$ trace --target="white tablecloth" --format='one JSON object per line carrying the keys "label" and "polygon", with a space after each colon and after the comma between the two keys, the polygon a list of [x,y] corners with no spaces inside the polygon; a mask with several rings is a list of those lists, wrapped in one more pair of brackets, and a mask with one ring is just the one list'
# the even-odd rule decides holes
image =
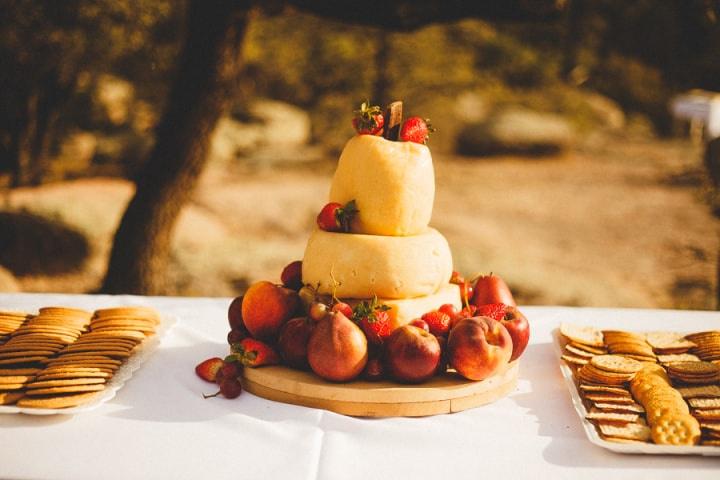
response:
{"label": "white tablecloth", "polygon": [[213,392],[215,387],[195,377],[194,366],[206,357],[225,355],[226,311],[229,299],[29,294],[0,294],[0,308],[33,310],[46,305],[78,306],[89,309],[125,304],[146,304],[178,318],[178,322],[164,338],[159,349],[110,402],[95,410],[73,416],[57,415],[48,417],[14,414],[0,415],[0,478],[132,479],[136,478],[291,479],[503,479],[532,478],[536,480],[599,478],[659,479],[720,478],[720,457],[623,455],[607,451],[588,442],[558,367],[550,333],[562,320],[641,329],[672,328],[691,330],[712,325],[720,327],[720,312],[702,312],[531,307],[523,308],[532,325],[532,341],[522,359],[517,391],[490,405],[450,415],[416,418],[358,419],[319,410],[268,401],[245,392],[236,400],[202,398],[201,393]]}

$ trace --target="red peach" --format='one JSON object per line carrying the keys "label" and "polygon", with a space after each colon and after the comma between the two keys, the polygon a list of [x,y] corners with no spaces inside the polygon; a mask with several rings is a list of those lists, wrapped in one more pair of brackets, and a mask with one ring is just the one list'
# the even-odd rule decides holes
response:
{"label": "red peach", "polygon": [[448,362],[461,375],[471,380],[482,380],[494,374],[499,368],[508,363],[512,352],[512,340],[507,330],[500,322],[488,317],[473,317],[459,321],[450,332],[447,344]]}
{"label": "red peach", "polygon": [[260,281],[250,286],[245,295],[242,304],[242,317],[246,327],[253,337],[264,340],[275,338],[284,323],[289,320],[299,305],[299,297],[295,291],[276,285],[268,281]]}

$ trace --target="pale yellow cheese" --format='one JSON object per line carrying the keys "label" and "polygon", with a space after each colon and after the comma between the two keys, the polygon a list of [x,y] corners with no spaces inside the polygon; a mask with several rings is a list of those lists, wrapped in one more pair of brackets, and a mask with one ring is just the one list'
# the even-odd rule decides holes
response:
{"label": "pale yellow cheese", "polygon": [[398,327],[406,324],[415,319],[419,318],[426,313],[437,309],[444,304],[452,304],[458,311],[462,306],[460,294],[460,290],[458,285],[448,283],[437,292],[433,294],[426,296],[407,299],[379,299],[379,303],[387,305],[391,308],[388,312],[391,322],[391,327],[393,330]]}
{"label": "pale yellow cheese", "polygon": [[352,232],[376,235],[403,236],[420,234],[427,229],[432,213],[435,189],[432,159],[428,147],[417,143],[390,141],[378,136],[358,135],[350,139],[342,152],[331,186],[329,201],[344,204],[354,199],[360,212],[352,225]]}
{"label": "pale yellow cheese", "polygon": [[321,294],[334,294],[339,298],[370,298],[374,296],[381,298],[397,299],[417,297],[433,294],[450,280],[453,266],[451,253],[446,239],[434,229],[428,228],[423,234],[404,237],[337,233],[315,230],[309,238],[302,263],[302,278],[304,283],[317,286]]}

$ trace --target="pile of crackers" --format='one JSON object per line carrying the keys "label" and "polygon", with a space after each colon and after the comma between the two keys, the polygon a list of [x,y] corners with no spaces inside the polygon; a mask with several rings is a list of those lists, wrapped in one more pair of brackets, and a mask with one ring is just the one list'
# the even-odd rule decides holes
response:
{"label": "pile of crackers", "polygon": [[633,332],[617,330],[600,330],[593,327],[562,323],[560,327],[563,346],[562,359],[572,368],[577,387],[588,411],[586,418],[595,424],[600,436],[609,441],[628,443],[652,443],[664,445],[695,445],[720,446],[720,330],[686,334],[671,332]]}
{"label": "pile of crackers", "polygon": [[153,336],[160,321],[159,313],[147,307],[121,307],[101,309],[93,312],[67,307],[43,307],[36,315],[23,312],[0,311],[0,405],[16,405],[20,407],[57,409],[75,407],[91,401],[102,393],[115,374],[149,336]]}

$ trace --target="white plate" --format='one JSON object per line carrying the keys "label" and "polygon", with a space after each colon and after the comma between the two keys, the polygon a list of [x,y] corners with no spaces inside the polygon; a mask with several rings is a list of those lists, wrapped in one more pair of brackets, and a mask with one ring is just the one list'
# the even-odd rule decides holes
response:
{"label": "white plate", "polygon": [[561,335],[557,327],[553,332],[553,336],[561,371],[571,395],[572,401],[576,411],[580,418],[588,439],[594,444],[615,452],[629,454],[658,454],[691,455],[720,456],[720,447],[710,446],[684,446],[658,445],[651,443],[623,443],[607,441],[601,438],[594,424],[586,419],[587,411],[578,391],[571,368],[559,357],[564,353],[561,342]]}
{"label": "white plate", "polygon": [[146,339],[138,349],[132,355],[115,373],[100,394],[91,401],[76,407],[57,409],[32,408],[12,406],[0,406],[0,414],[11,414],[20,413],[36,415],[69,414],[75,414],[89,411],[99,407],[114,397],[119,390],[154,352],[160,344],[162,338],[176,322],[175,316],[161,315],[160,322],[154,335]]}

